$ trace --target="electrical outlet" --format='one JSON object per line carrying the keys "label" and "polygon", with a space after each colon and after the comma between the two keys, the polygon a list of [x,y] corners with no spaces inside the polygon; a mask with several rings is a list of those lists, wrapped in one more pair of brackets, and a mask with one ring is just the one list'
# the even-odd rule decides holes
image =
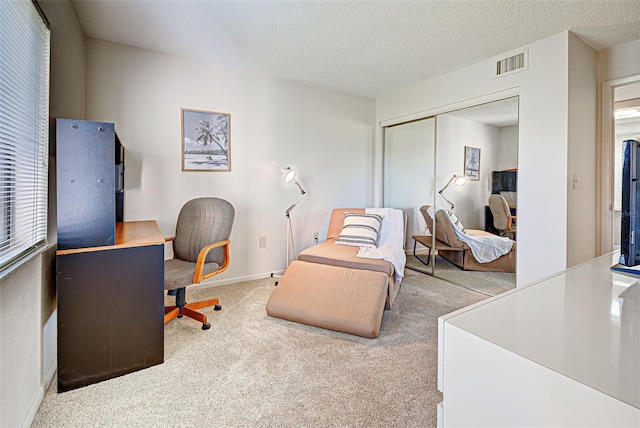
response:
{"label": "electrical outlet", "polygon": [[312,241],[314,245],[318,243],[319,237],[319,232],[313,232],[312,235]]}
{"label": "electrical outlet", "polygon": [[266,248],[267,246],[267,237],[265,236],[260,236],[259,239],[259,248]]}

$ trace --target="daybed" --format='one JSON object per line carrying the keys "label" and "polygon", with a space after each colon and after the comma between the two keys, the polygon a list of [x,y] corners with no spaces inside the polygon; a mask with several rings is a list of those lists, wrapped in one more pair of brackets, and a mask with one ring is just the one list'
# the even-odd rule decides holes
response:
{"label": "daybed", "polygon": [[[438,209],[436,212],[436,239],[451,247],[464,249],[461,251],[455,251],[439,250],[437,254],[464,270],[495,272],[503,272],[514,273],[516,266],[516,242],[512,240],[512,246],[509,252],[490,262],[484,263],[480,263],[474,256],[468,244],[460,240],[455,232],[449,216],[444,210]],[[432,218],[429,212],[429,205],[423,205],[420,210],[430,231],[434,231]],[[465,229],[465,234],[473,236],[494,236],[498,239],[505,239],[484,231],[480,230]]]}
{"label": "daybed", "polygon": [[343,229],[344,212],[365,213],[365,209],[352,209],[340,208],[332,211],[327,238],[325,242],[307,248],[298,255],[298,259],[288,267],[265,307],[268,315],[310,325],[371,338],[378,337],[383,310],[391,308],[401,285],[396,279],[394,266],[389,261],[356,257],[360,248],[353,246],[337,245],[335,242]]}

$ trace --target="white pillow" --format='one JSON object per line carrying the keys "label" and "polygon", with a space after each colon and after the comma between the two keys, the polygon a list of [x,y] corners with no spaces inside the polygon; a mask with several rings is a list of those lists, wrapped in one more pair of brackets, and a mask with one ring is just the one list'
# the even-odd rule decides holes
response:
{"label": "white pillow", "polygon": [[372,248],[376,248],[378,236],[383,216],[376,214],[359,214],[346,212],[344,215],[344,221],[342,230],[336,241],[336,244]]}
{"label": "white pillow", "polygon": [[452,212],[446,211],[454,228],[461,232],[462,234],[466,233],[465,229],[461,222],[459,220]]}

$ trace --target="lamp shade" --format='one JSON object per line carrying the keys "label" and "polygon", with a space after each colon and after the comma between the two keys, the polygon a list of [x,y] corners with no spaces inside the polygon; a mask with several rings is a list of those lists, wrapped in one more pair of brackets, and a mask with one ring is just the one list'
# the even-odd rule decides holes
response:
{"label": "lamp shade", "polygon": [[285,183],[288,183],[295,179],[296,172],[295,170],[290,168],[291,167],[287,167],[283,172],[283,178]]}
{"label": "lamp shade", "polygon": [[461,186],[465,184],[467,180],[466,177],[462,176],[457,176],[454,181],[455,184],[459,186]]}

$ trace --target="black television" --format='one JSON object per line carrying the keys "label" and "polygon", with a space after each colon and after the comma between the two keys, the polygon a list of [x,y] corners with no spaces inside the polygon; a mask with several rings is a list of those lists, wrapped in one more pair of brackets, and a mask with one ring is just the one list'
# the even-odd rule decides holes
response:
{"label": "black television", "polygon": [[640,247],[635,244],[640,237],[640,221],[638,221],[638,201],[640,201],[640,188],[637,181],[640,176],[640,170],[639,143],[635,140],[625,140],[622,145],[622,194],[621,227],[621,243],[619,263],[626,266],[635,266],[640,264],[640,254],[637,253]]}

